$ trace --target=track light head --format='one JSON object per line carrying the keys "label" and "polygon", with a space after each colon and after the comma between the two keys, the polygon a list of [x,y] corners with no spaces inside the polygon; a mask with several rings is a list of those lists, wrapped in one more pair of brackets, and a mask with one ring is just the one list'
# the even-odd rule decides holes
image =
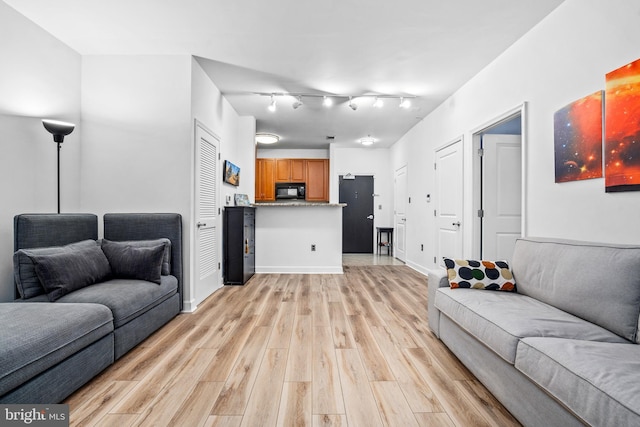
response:
{"label": "track light head", "polygon": [[303,105],[303,103],[300,96],[295,97],[297,98],[295,102],[292,104],[292,108],[294,109],[298,109],[299,107]]}
{"label": "track light head", "polygon": [[383,103],[382,99],[376,96],[373,105],[373,107],[378,108],[382,108],[382,107],[384,103]]}
{"label": "track light head", "polygon": [[323,106],[327,107],[331,107],[333,103],[333,100],[330,98],[326,96],[324,96],[323,99]]}
{"label": "track light head", "polygon": [[349,104],[348,104],[351,109],[355,111],[358,107],[358,105],[352,101],[352,97],[349,97]]}
{"label": "track light head", "polygon": [[412,105],[411,104],[410,100],[403,97],[401,97],[399,107],[407,109],[408,108]]}
{"label": "track light head", "polygon": [[268,110],[272,112],[275,112],[276,110],[276,101],[274,95],[271,95],[271,101],[269,107],[268,105]]}

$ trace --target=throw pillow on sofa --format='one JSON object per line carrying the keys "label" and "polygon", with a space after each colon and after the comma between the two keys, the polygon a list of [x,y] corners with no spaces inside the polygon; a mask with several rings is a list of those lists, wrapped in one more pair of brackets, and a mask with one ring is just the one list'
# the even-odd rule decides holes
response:
{"label": "throw pillow on sofa", "polygon": [[102,250],[106,256],[111,267],[114,278],[121,278],[143,280],[160,284],[161,280],[163,259],[165,250],[165,245],[161,243],[155,246],[141,247],[125,242],[116,242],[102,239]]}
{"label": "throw pillow on sofa", "polygon": [[13,256],[14,274],[15,281],[19,292],[22,299],[28,299],[46,293],[35,270],[35,265],[29,256],[38,255],[46,255],[69,251],[78,250],[94,247],[99,247],[98,243],[94,240],[84,240],[63,246],[26,249],[21,249],[15,252]]}
{"label": "throw pillow on sofa", "polygon": [[36,273],[49,298],[52,302],[71,292],[108,279],[111,274],[109,262],[101,249],[96,245],[91,245],[85,248],[67,251],[61,251],[53,254],[31,255],[30,257],[34,264]]}
{"label": "throw pillow on sofa", "polygon": [[161,275],[171,275],[171,241],[167,238],[158,238],[160,239],[146,240],[139,240],[121,241],[117,241],[117,243],[127,244],[135,248],[138,247],[154,247],[163,244],[164,246],[164,252],[162,264],[162,268]]}
{"label": "throw pillow on sofa", "polygon": [[515,291],[515,282],[507,261],[466,260],[443,258],[447,270],[449,282],[451,288],[465,288],[508,291]]}

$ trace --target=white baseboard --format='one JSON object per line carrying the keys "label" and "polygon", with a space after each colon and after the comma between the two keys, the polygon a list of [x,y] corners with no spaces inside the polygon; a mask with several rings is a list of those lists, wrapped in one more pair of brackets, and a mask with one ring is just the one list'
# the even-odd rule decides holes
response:
{"label": "white baseboard", "polygon": [[255,271],[256,273],[269,274],[343,274],[342,266],[337,267],[335,266],[256,266]]}
{"label": "white baseboard", "polygon": [[195,304],[195,300],[191,300],[189,301],[183,301],[183,308],[181,312],[184,313],[191,313],[195,312],[197,308],[197,304]]}

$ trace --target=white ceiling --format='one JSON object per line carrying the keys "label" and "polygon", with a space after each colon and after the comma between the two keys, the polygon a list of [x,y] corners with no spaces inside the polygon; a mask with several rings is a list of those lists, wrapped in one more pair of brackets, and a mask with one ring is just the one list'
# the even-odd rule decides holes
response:
{"label": "white ceiling", "polygon": [[[390,146],[450,95],[558,6],[563,0],[320,0],[313,1],[290,0],[3,0],[81,54],[193,54],[239,114],[256,116],[258,131],[280,134],[282,148],[327,148],[326,136],[335,136],[335,144],[358,146],[355,140],[370,135],[380,140],[373,147]],[[403,95],[417,96],[408,110],[397,108],[398,100],[387,99],[382,109],[371,108],[372,99],[353,100],[360,105],[356,112],[349,108],[345,98],[328,110],[320,105],[321,98],[303,98],[304,105],[296,110],[291,109],[292,99],[279,98],[275,114],[266,110],[270,98],[255,94],[279,92],[356,95],[363,94]]]}

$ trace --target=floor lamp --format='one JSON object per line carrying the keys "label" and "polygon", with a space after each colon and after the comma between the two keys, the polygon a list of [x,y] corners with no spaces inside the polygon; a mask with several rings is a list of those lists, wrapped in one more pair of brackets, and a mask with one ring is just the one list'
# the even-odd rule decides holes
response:
{"label": "floor lamp", "polygon": [[60,150],[65,136],[73,132],[75,126],[74,124],[60,121],[43,119],[42,122],[46,130],[53,135],[54,142],[57,142],[57,213],[60,214]]}

